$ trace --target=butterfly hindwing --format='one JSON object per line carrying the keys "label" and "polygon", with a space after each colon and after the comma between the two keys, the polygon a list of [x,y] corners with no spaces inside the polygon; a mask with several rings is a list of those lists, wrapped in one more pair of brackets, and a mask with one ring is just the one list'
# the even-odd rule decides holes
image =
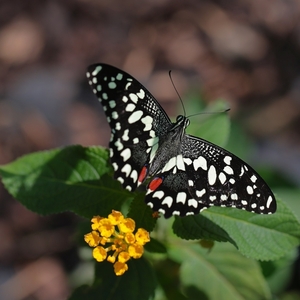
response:
{"label": "butterfly hindwing", "polygon": [[188,175],[189,179],[188,183],[191,194],[196,200],[208,207],[213,206],[234,207],[257,213],[273,213],[276,209],[276,203],[275,198],[270,189],[264,181],[250,166],[234,155],[222,148],[208,142],[197,137],[187,135],[182,145],[182,151],[185,158],[185,162],[189,162],[186,166],[186,171]]}
{"label": "butterfly hindwing", "polygon": [[138,178],[143,167],[147,162],[153,145],[158,144],[159,137],[165,134],[169,129],[172,124],[169,118],[159,104],[149,92],[140,83],[127,73],[106,64],[95,64],[88,68],[87,76],[95,94],[101,103],[111,128],[110,153],[111,161],[115,172],[114,177],[120,181],[124,188],[131,190],[135,190],[138,184]]}

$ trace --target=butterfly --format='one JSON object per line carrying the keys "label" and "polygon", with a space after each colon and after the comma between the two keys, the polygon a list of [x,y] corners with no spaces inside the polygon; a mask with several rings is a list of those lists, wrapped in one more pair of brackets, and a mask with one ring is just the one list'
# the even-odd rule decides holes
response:
{"label": "butterfly", "polygon": [[114,171],[114,178],[118,180],[125,189],[133,191],[148,179],[145,201],[154,211],[162,214],[167,218],[173,215],[180,216],[195,215],[212,206],[233,207],[261,214],[273,214],[276,210],[276,200],[271,190],[265,182],[250,166],[228,151],[201,138],[186,134],[185,131],[190,122],[188,118],[182,115],[178,116],[174,124],[159,103],[145,87],[130,75],[119,69],[106,64],[95,64],[88,67],[87,77],[94,93],[102,104],[108,122],[111,128],[110,151],[110,158]]}

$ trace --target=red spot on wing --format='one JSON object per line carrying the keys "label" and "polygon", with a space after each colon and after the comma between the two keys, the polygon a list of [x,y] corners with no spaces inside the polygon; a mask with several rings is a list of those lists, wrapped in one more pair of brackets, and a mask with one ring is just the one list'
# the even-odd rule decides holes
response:
{"label": "red spot on wing", "polygon": [[148,188],[152,191],[156,190],[161,184],[163,181],[163,179],[159,177],[157,177],[153,179],[149,184]]}
{"label": "red spot on wing", "polygon": [[144,166],[141,171],[138,178],[138,182],[143,183],[147,175],[148,171],[147,167],[145,166]]}

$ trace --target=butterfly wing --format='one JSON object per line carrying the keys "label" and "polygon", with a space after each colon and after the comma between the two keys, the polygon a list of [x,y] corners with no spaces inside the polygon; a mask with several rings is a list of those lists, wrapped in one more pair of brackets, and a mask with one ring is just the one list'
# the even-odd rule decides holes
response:
{"label": "butterfly wing", "polygon": [[162,184],[155,190],[148,189],[146,197],[146,202],[153,210],[161,212],[167,217],[174,215],[178,215],[183,216],[191,214],[197,214],[206,208],[213,206],[234,207],[257,213],[264,214],[274,213],[276,210],[276,203],[274,195],[263,179],[248,165],[236,156],[225,150],[200,138],[188,135],[185,135],[181,145],[181,155],[177,156],[171,168],[164,168],[167,170],[155,176],[163,179]]}
{"label": "butterfly wing", "polygon": [[95,64],[88,67],[87,77],[94,93],[102,104],[104,110],[109,124],[111,128],[110,153],[110,157],[114,170],[114,176],[127,190],[135,190],[138,184],[138,180],[142,169],[148,161],[151,154],[152,146],[158,143],[159,137],[163,135],[168,131],[172,124],[169,118],[158,102],[155,99],[140,83],[127,73],[109,65],[103,64]]}

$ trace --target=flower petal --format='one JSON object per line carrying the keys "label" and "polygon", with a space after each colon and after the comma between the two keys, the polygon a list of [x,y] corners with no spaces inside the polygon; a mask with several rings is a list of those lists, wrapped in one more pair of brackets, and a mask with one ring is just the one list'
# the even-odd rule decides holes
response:
{"label": "flower petal", "polygon": [[105,237],[112,237],[110,236],[114,233],[115,229],[114,225],[112,224],[108,218],[103,218],[100,222],[99,226],[99,230],[102,236]]}
{"label": "flower petal", "polygon": [[136,242],[141,245],[145,245],[146,243],[150,241],[150,237],[149,232],[142,228],[139,228],[136,233],[135,236]]}
{"label": "flower petal", "polygon": [[123,252],[120,253],[118,257],[119,262],[120,262],[124,263],[130,259],[130,256],[128,252],[123,251]]}
{"label": "flower petal", "polygon": [[116,275],[119,276],[124,274],[128,269],[128,265],[125,263],[124,263],[117,261],[114,265],[114,270]]}
{"label": "flower petal", "polygon": [[108,218],[113,225],[117,225],[118,224],[124,220],[124,217],[122,213],[118,211],[114,210],[112,210],[112,212],[109,216],[108,214]]}
{"label": "flower petal", "polygon": [[141,257],[143,255],[144,251],[144,249],[142,245],[137,244],[133,244],[128,247],[128,252],[130,256],[136,259]]}
{"label": "flower petal", "polygon": [[125,234],[125,239],[126,243],[131,244],[133,244],[134,243],[136,239],[135,240],[135,235],[133,233],[129,232]]}
{"label": "flower petal", "polygon": [[87,244],[91,247],[95,247],[100,243],[101,239],[101,237],[100,237],[98,232],[94,231],[93,231],[89,233],[84,235],[84,239]]}
{"label": "flower petal", "polygon": [[93,257],[99,262],[101,262],[105,260],[107,256],[107,252],[106,251],[103,247],[99,246],[94,249],[93,250]]}
{"label": "flower petal", "polygon": [[130,218],[127,218],[125,219],[121,222],[118,225],[119,230],[124,233],[131,232],[133,232],[135,228],[135,222],[134,220]]}

